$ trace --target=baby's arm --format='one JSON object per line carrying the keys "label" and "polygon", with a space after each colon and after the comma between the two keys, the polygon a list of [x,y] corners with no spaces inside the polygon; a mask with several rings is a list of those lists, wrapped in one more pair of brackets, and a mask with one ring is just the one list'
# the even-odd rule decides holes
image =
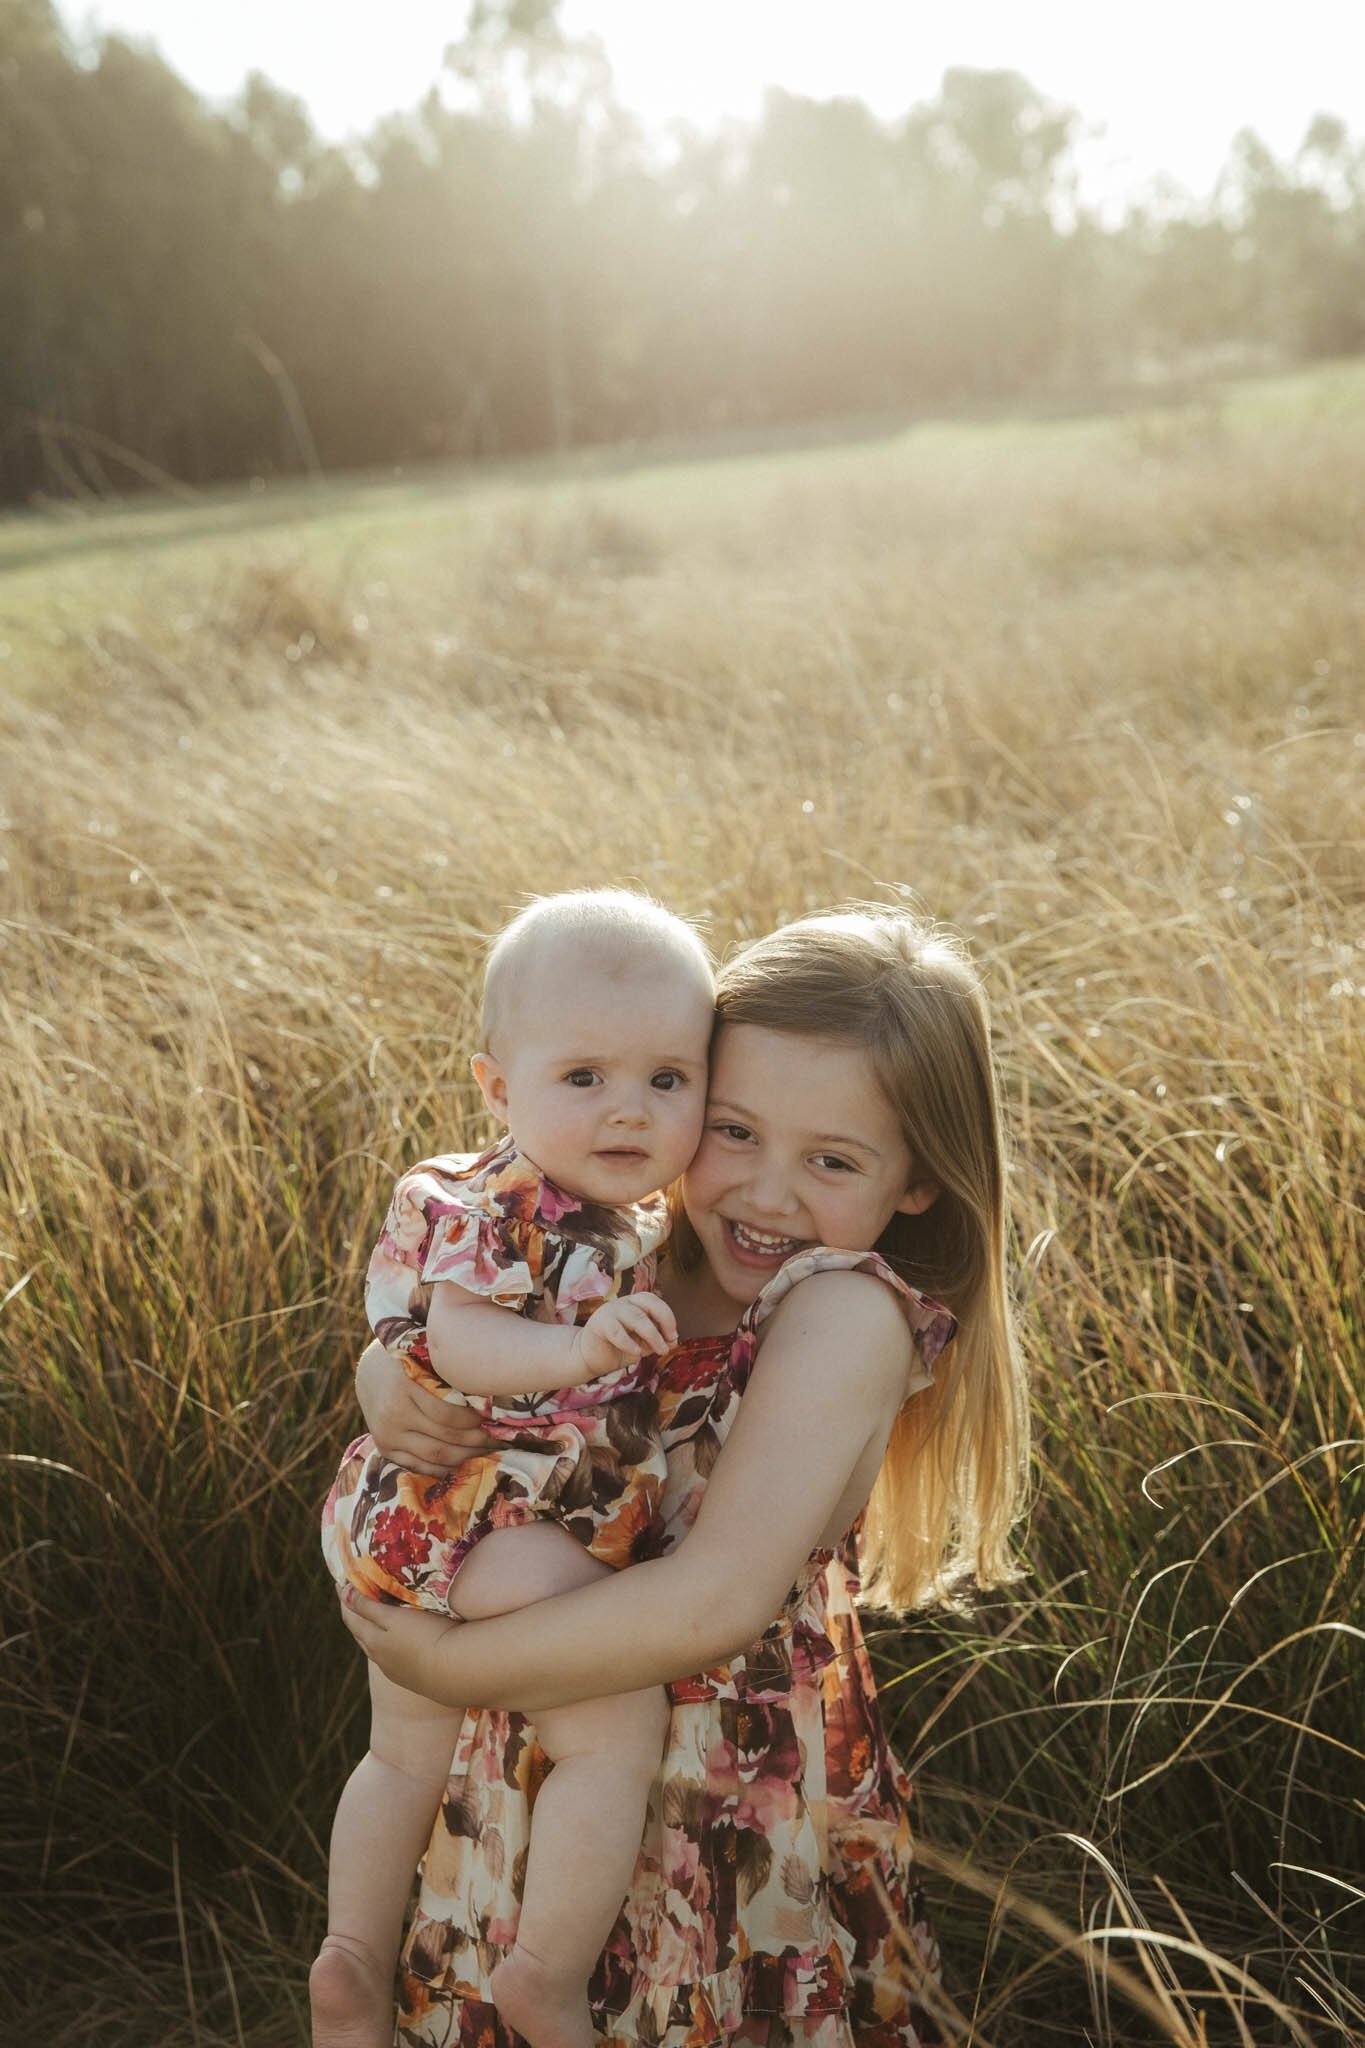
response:
{"label": "baby's arm", "polygon": [[710,1479],[695,1526],[671,1556],[634,1565],[606,1581],[501,1618],[448,1629],[439,1618],[347,1597],[343,1619],[370,1656],[398,1683],[449,1704],[513,1706],[528,1713],[599,1694],[606,1666],[616,1691],[635,1690],[705,1668],[754,1642],[773,1619],[807,1557],[824,1539],[865,1451],[883,1448],[906,1391],[912,1344],[901,1312],[888,1290],[865,1275],[827,1272],[804,1281],[775,1312],[735,1423]]}
{"label": "baby's arm", "polygon": [[537,1394],[590,1381],[677,1342],[672,1312],[657,1295],[642,1293],[604,1303],[581,1327],[535,1321],[517,1312],[534,1288],[524,1249],[494,1221],[452,1206],[435,1161],[400,1177],[366,1274],[366,1313],[376,1337],[418,1384],[429,1384],[432,1376],[458,1392],[496,1397]]}
{"label": "baby's arm", "polygon": [[670,1309],[657,1294],[639,1293],[605,1303],[580,1327],[535,1322],[450,1281],[435,1283],[426,1323],[427,1352],[433,1370],[456,1391],[497,1397],[533,1394],[578,1385],[629,1364],[646,1354],[665,1351],[676,1341],[676,1326]]}

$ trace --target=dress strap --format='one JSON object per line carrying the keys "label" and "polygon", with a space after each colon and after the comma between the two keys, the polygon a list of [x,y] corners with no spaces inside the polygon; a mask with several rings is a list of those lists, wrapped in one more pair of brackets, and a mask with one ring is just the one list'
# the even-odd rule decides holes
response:
{"label": "dress strap", "polygon": [[813,1245],[793,1255],[779,1268],[741,1318],[736,1335],[737,1353],[742,1346],[747,1355],[735,1356],[741,1384],[751,1368],[764,1325],[793,1288],[816,1273],[831,1271],[858,1271],[870,1273],[890,1288],[902,1309],[913,1340],[920,1370],[907,1387],[907,1395],[934,1384],[934,1365],[958,1326],[951,1309],[904,1281],[876,1250],[857,1252]]}

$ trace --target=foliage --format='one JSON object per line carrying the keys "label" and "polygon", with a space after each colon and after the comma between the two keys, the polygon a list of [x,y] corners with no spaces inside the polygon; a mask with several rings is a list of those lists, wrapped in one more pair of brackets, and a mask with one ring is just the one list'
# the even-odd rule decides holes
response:
{"label": "foliage", "polygon": [[1288,165],[1244,134],[1212,201],[1139,206],[1122,225],[1106,226],[1077,203],[1075,155],[1080,117],[1013,72],[949,69],[936,97],[883,124],[856,100],[822,102],[773,91],[757,123],[651,144],[616,100],[601,46],[565,33],[552,0],[478,6],[446,57],[446,87],[344,149],[318,139],[300,102],[256,74],[225,110],[203,105],[151,48],[110,34],[70,45],[48,0],[0,1],[0,500],[107,494],[174,477],[188,483],[568,447],[720,426],[911,410],[1047,388],[1087,391],[1223,355],[1289,359],[1351,353],[1365,346],[1365,151],[1335,116],[1319,115]]}

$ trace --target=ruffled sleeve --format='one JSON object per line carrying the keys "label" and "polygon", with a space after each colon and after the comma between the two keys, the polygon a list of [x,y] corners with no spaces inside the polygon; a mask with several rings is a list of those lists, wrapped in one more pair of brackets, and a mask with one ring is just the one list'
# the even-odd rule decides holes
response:
{"label": "ruffled sleeve", "polygon": [[436,1161],[427,1161],[400,1177],[366,1275],[366,1311],[376,1338],[399,1358],[410,1378],[429,1389],[449,1396],[451,1390],[430,1365],[426,1325],[430,1286],[445,1280],[512,1310],[521,1310],[538,1288],[545,1232],[537,1223],[492,1212],[479,1203],[476,1191],[462,1188]]}
{"label": "ruffled sleeve", "polygon": [[934,1365],[957,1328],[956,1318],[945,1305],[907,1284],[876,1251],[854,1252],[816,1245],[794,1255],[772,1277],[741,1319],[737,1340],[747,1342],[746,1369],[757,1349],[759,1334],[779,1304],[804,1279],[823,1271],[861,1271],[873,1274],[890,1288],[902,1309],[914,1343],[917,1365],[907,1384],[907,1397],[934,1384]]}

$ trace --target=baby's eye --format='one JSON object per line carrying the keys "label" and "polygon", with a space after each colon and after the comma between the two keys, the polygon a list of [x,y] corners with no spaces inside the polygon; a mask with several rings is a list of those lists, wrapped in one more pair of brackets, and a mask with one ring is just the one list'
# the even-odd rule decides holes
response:
{"label": "baby's eye", "polygon": [[677,1070],[665,1069],[655,1073],[652,1079],[652,1085],[661,1092],[674,1092],[687,1085],[686,1076]]}
{"label": "baby's eye", "polygon": [[593,1069],[580,1068],[568,1071],[563,1078],[570,1085],[577,1088],[591,1087],[595,1085],[599,1077]]}

